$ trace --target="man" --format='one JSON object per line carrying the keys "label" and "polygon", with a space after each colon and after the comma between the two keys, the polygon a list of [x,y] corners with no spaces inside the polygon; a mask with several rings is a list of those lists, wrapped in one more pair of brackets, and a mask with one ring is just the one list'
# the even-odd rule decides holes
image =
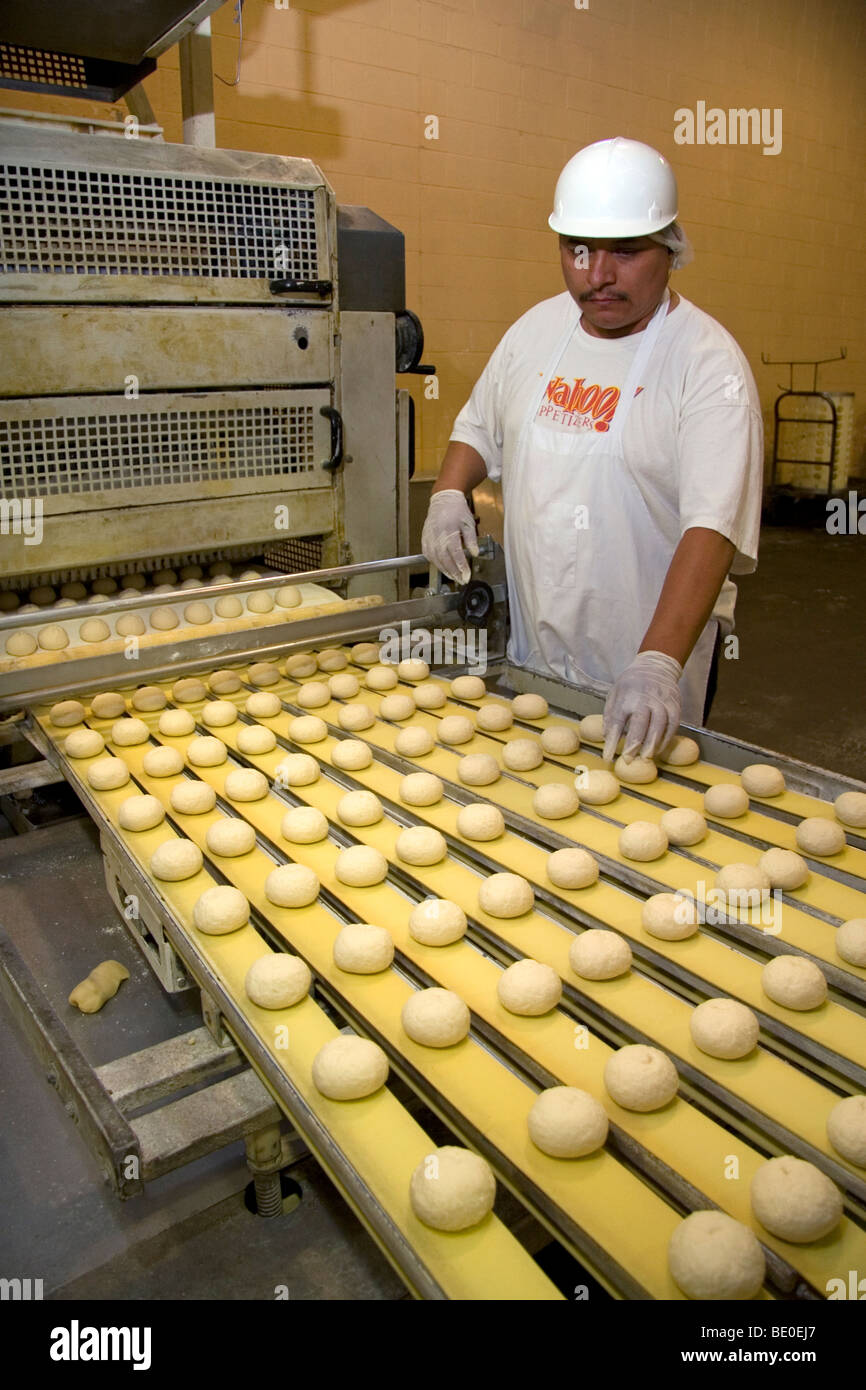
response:
{"label": "man", "polygon": [[757,556],[763,465],[763,437],[759,398],[747,361],[729,332],[693,304],[667,289],[670,272],[691,259],[691,249],[678,223],[677,190],[672,169],[661,154],[640,142],[617,138],[587,146],[569,161],[558,180],[550,225],[558,234],[566,292],[535,306],[506,332],[459,415],[433,492],[421,543],[425,556],[453,581],[466,583],[470,572],[465,552],[476,554],[475,526],[466,497],[486,476],[502,482],[511,631],[508,654],[512,663],[605,693],[605,758],[611,758],[624,732],[626,755],[652,756],[669,742],[681,720],[700,724],[706,715],[708,681],[720,633],[732,631],[736,589],[727,574],[754,571]]}

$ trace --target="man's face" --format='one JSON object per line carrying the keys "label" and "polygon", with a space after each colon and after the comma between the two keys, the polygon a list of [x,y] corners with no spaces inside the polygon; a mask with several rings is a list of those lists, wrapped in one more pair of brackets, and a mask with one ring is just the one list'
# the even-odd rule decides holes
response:
{"label": "man's face", "polygon": [[559,239],[562,269],[567,289],[582,310],[582,326],[593,336],[615,338],[641,331],[648,323],[661,300],[670,272],[670,256],[667,248],[645,237],[618,239],[593,239],[560,235]]}

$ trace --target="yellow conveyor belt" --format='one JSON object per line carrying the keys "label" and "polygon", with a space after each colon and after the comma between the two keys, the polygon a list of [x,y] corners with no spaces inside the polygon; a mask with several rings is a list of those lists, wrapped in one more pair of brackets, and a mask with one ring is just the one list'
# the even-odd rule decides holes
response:
{"label": "yellow conveyor belt", "polygon": [[[167,823],[146,832],[128,832],[118,826],[117,815],[121,803],[137,789],[131,784],[110,792],[88,790],[160,896],[217,975],[265,1047],[275,1058],[289,1081],[335,1139],[380,1205],[384,1208],[450,1298],[481,1300],[560,1300],[561,1295],[502,1223],[493,1215],[467,1233],[441,1233],[426,1226],[415,1217],[409,1202],[409,1176],[434,1145],[386,1086],[371,1097],[346,1103],[327,1100],[312,1083],[311,1070],[317,1051],[339,1031],[310,996],[289,1010],[263,1010],[248,1000],[242,983],[252,962],[272,950],[251,925],[225,936],[209,936],[194,929],[193,907],[200,894],[216,882],[205,868],[186,882],[168,883],[149,878],[148,865],[156,846],[177,836]],[[250,856],[235,862],[233,878],[253,902],[260,898],[261,866]],[[319,907],[298,910],[307,930],[317,935],[329,916]],[[141,776],[140,781],[167,803],[168,784]],[[137,777],[144,747],[122,750]],[[91,759],[67,765],[84,781]],[[43,716],[42,727],[57,741],[57,732]],[[281,1030],[288,1030],[289,1048],[281,1047]],[[290,914],[266,904],[276,919]],[[364,1217],[347,1192],[341,1190],[363,1222]],[[387,1135],[387,1143],[371,1143],[371,1135]],[[314,1152],[328,1166],[309,1135],[305,1136]],[[177,818],[192,823],[196,817]],[[210,823],[213,815],[198,819]]]}
{"label": "yellow conveyor belt", "polygon": [[[730,1183],[724,1176],[725,1155],[737,1155],[741,1178],[750,1177],[763,1158],[681,1100],[663,1112],[645,1116],[619,1110],[607,1100],[608,1109],[618,1124],[676,1170],[681,1171],[710,1198],[742,1220],[749,1221],[747,1182]],[[493,1025],[518,1042],[562,1080],[594,1090],[604,1097],[601,1074],[610,1049],[597,1038],[584,1053],[575,1048],[574,1022],[559,1012],[545,1019],[515,1020],[495,1003],[495,985],[488,987],[486,998],[468,987],[469,975],[460,974],[460,993],[481,1017],[491,1018],[491,1009],[498,1012]],[[760,1236],[820,1289],[843,1261],[853,1257],[863,1242],[862,1233],[847,1220],[836,1235],[819,1247],[799,1248],[775,1241],[758,1228]],[[351,906],[350,896],[360,893],[366,910],[358,915],[392,926],[398,946],[409,954],[422,949],[412,942],[404,925],[393,924],[393,904],[388,917],[383,919],[384,904],[379,901],[386,886],[377,889],[349,890],[321,873],[320,878]],[[437,893],[460,900],[460,893],[453,892],[455,876],[478,880],[472,871],[451,862],[444,866],[410,871]],[[277,843],[282,802],[271,796],[264,801],[243,806],[243,815]],[[341,788],[328,781],[297,789],[300,799],[319,806],[333,819]],[[546,958],[527,937],[552,930],[560,934],[560,953],[570,934],[534,914],[530,926],[518,926],[520,947],[538,959]],[[363,831],[364,841],[378,845],[393,860],[397,826],[387,821]],[[293,857],[317,869],[318,846],[292,847]],[[249,760],[272,774],[282,756],[276,752]],[[205,779],[221,789],[227,768],[200,770]],[[169,790],[158,781],[141,777],[143,786],[166,799]],[[437,971],[433,978],[441,979],[441,961],[456,950],[457,946],[434,952]],[[284,734],[290,718],[284,714],[264,723]],[[621,988],[634,980],[605,982],[612,1001]],[[122,749],[122,754],[131,765],[143,755],[143,749]],[[219,733],[230,745],[238,726],[230,726]],[[328,740],[310,750],[322,757],[332,741]],[[473,973],[482,967],[483,958],[473,951]],[[203,838],[205,817],[182,819],[199,822],[198,834]],[[165,743],[183,748],[188,740],[161,739]],[[487,918],[485,924],[500,932],[503,924]],[[404,918],[409,915],[405,900],[397,893]],[[471,901],[467,908],[480,920],[485,920]],[[380,768],[376,771],[398,779],[391,769]],[[651,1014],[658,1015],[658,992]],[[635,1275],[634,1255],[631,1251],[630,1262]],[[237,861],[225,861],[233,868]]]}

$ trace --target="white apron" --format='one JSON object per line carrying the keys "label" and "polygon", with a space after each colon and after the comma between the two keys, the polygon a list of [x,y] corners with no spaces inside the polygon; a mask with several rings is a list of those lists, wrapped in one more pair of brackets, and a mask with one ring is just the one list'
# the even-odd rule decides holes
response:
{"label": "white apron", "polygon": [[[548,386],[578,326],[581,313],[572,304],[568,323],[532,397],[511,466],[503,477],[505,545],[511,627],[508,655],[512,663],[592,689],[603,696],[635,657],[654,612],[671,559],[671,551],[652,518],[624,456],[622,441],[626,419],[663,325],[670,301],[667,291],[641,338],[625,382],[609,432],[580,437],[541,426],[537,416]],[[700,725],[717,624],[711,619],[699,637],[680,682],[683,721]]]}

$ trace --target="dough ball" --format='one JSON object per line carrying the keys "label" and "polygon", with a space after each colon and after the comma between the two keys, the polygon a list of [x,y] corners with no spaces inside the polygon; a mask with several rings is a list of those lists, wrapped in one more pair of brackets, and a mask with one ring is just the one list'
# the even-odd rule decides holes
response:
{"label": "dough ball", "polygon": [[477,727],[486,732],[501,732],[513,727],[514,718],[511,708],[506,704],[503,702],[481,706],[478,710],[476,717]]}
{"label": "dough ball", "polygon": [[339,709],[338,716],[338,722],[341,728],[348,732],[359,732],[372,726],[376,719],[375,713],[363,702],[347,704]]}
{"label": "dough ball", "polygon": [[771,887],[790,891],[802,887],[809,878],[810,872],[805,860],[795,852],[778,848],[773,848],[763,853],[758,861],[759,867],[768,879]]}
{"label": "dough ball", "polygon": [[203,708],[201,714],[202,721],[209,727],[226,727],[236,722],[238,715],[237,707],[231,702],[226,700],[218,700],[206,703]]}
{"label": "dough ball", "polygon": [[75,729],[64,740],[63,749],[66,756],[75,759],[87,758],[96,756],[104,750],[105,744],[103,736],[96,731],[89,729]]}
{"label": "dough ball", "polygon": [[250,694],[247,698],[244,705],[244,712],[254,718],[271,718],[281,713],[282,706],[279,696],[272,692],[261,691]]}
{"label": "dough ball", "polygon": [[179,617],[172,607],[165,606],[159,606],[148,611],[151,627],[156,631],[168,631],[179,627]]}
{"label": "dough ball", "polygon": [[182,580],[180,585],[180,589],[200,588],[202,584],[201,577],[197,578],[190,577]]}
{"label": "dough ball", "polygon": [[712,816],[725,819],[736,818],[745,814],[749,808],[749,798],[744,788],[735,784],[720,783],[707,789],[703,796],[703,804],[705,812]]}
{"label": "dough ball", "polygon": [[330,676],[327,683],[331,698],[352,700],[358,693],[360,689],[360,684],[357,678],[350,673],[342,672]]}
{"label": "dough ball", "polygon": [[208,573],[213,579],[227,580],[232,577],[232,567],[230,562],[226,560],[217,560],[208,565]]}
{"label": "dough ball", "polygon": [[19,630],[10,634],[5,643],[6,654],[10,656],[29,656],[37,649],[37,642],[30,632]]}
{"label": "dough ball", "polygon": [[398,683],[398,677],[392,666],[378,665],[368,669],[365,681],[366,687],[373,691],[386,691],[394,689]]}
{"label": "dough ball", "polygon": [[786,1154],[770,1160],[761,1165],[753,1176],[750,1189],[752,1211],[757,1220],[773,1235],[793,1243],[806,1243],[818,1240],[827,1235],[838,1225],[843,1213],[842,1195],[826,1175],[813,1164]]}
{"label": "dough ball", "polygon": [[450,745],[457,745],[468,742],[473,738],[475,730],[471,719],[461,715],[445,716],[440,722],[438,732],[440,742]]}
{"label": "dough ball", "polygon": [[380,653],[380,647],[378,643],[368,642],[362,642],[354,645],[351,649],[351,658],[357,665],[370,666],[378,664]]}
{"label": "dough ball", "polygon": [[466,1230],[476,1225],[490,1213],[495,1202],[496,1184],[492,1170],[484,1160],[466,1149],[454,1146],[444,1146],[427,1155],[413,1172],[410,1184],[410,1203],[415,1216],[425,1224],[437,1230],[453,1232]]}
{"label": "dough ball", "polygon": [[184,763],[182,755],[175,749],[168,747],[161,746],[151,748],[144,754],[142,762],[143,771],[148,777],[158,778],[178,775],[183,769]]}
{"label": "dough ball", "polygon": [[417,826],[402,830],[398,836],[395,847],[398,858],[406,864],[421,866],[426,866],[438,863],[447,856],[447,844],[443,835],[436,829],[426,826]]}
{"label": "dough ball", "polygon": [[586,1091],[566,1086],[555,1086],[541,1092],[528,1114],[528,1129],[531,1140],[542,1152],[557,1158],[577,1158],[594,1152],[603,1146],[607,1138],[609,1125],[606,1113],[598,1101]]}
{"label": "dough ball", "polygon": [[641,915],[642,926],[652,935],[663,940],[682,940],[694,935],[698,929],[698,920],[697,911],[694,901],[677,893],[663,892],[650,896],[643,904]]}
{"label": "dough ball", "polygon": [[659,1049],[642,1044],[635,1044],[622,1047],[612,1054],[605,1065],[604,1080],[607,1091],[615,1102],[626,1109],[644,1113],[657,1110],[669,1103],[676,1095],[679,1079],[675,1066],[669,1057]]}
{"label": "dough ball", "polygon": [[352,1035],[340,1034],[325,1044],[319,1051],[313,1061],[312,1072],[313,1083],[321,1094],[332,1100],[353,1100],[372,1095],[384,1085],[388,1078],[389,1068],[387,1056],[381,1047],[370,1040]]}
{"label": "dough ball", "polygon": [[497,985],[498,999],[505,1009],[517,1015],[535,1017],[547,1013],[559,1003],[562,993],[562,983],[558,974],[549,965],[530,959],[524,959],[509,966],[502,972]]}
{"label": "dough ball", "polygon": [[227,934],[247,925],[249,918],[249,904],[244,894],[234,887],[219,885],[204,891],[195,904],[193,915],[194,924],[199,931],[211,935]]}
{"label": "dough ball", "polygon": [[319,842],[327,837],[329,830],[327,819],[321,811],[316,808],[305,806],[297,806],[286,812],[282,819],[280,831],[283,838],[292,843],[306,844]]}
{"label": "dough ball", "polygon": [[342,671],[348,666],[348,660],[344,653],[339,648],[327,648],[321,650],[317,656],[318,668],[323,671],[332,673]]}
{"label": "dough ball", "polygon": [[414,715],[416,708],[415,701],[411,695],[402,693],[396,693],[391,695],[386,695],[381,701],[379,707],[379,717],[386,720],[396,722],[407,720]]}
{"label": "dough ball", "polygon": [[173,686],[171,692],[173,701],[180,704],[190,704],[205,700],[207,696],[207,691],[203,681],[196,677],[180,678]]}
{"label": "dough ball", "polygon": [[580,738],[576,729],[568,725],[555,725],[543,730],[541,736],[541,744],[544,752],[553,755],[569,755],[578,751],[580,747]]}
{"label": "dough ball", "polygon": [[146,627],[143,617],[138,613],[126,613],[120,615],[115,622],[115,632],[118,637],[133,636],[140,636],[145,633]]}
{"label": "dough ball", "polygon": [[224,620],[235,619],[241,616],[243,612],[243,605],[239,597],[232,595],[222,595],[214,602],[214,610],[216,615]]}
{"label": "dough ball", "polygon": [[762,969],[761,981],[764,992],[773,1001],[786,1007],[801,1011],[810,1010],[823,1004],[827,996],[827,981],[821,970],[813,961],[795,954],[783,954],[772,958]]}
{"label": "dough ball", "polygon": [[786,789],[784,774],[777,767],[767,764],[757,763],[749,765],[741,771],[740,777],[743,788],[751,796],[769,798],[782,794]]}
{"label": "dough ball", "polygon": [[398,662],[397,673],[400,680],[408,682],[424,682],[428,680],[430,673],[429,665],[424,661],[415,657]]}
{"label": "dough ball", "polygon": [[730,911],[759,909],[769,896],[770,883],[768,875],[759,865],[736,862],[722,867],[716,875],[715,886],[724,896],[727,907]]}
{"label": "dough ball", "polygon": [[840,825],[831,820],[820,817],[809,817],[800,822],[796,829],[796,844],[804,853],[820,856],[829,856],[839,853],[847,843],[844,831]]}
{"label": "dough ball", "polygon": [[691,1299],[706,1301],[741,1301],[753,1299],[760,1291],[765,1275],[765,1258],[760,1243],[749,1228],[719,1210],[699,1210],[686,1217],[675,1230],[668,1245],[668,1261],[671,1274],[679,1288]]}
{"label": "dough ball", "polygon": [[143,744],[149,740],[149,730],[146,724],[138,718],[126,717],[115,722],[111,728],[110,739],[116,746],[125,747]]}
{"label": "dough ball", "polygon": [[272,751],[276,745],[276,737],[273,730],[256,725],[244,725],[237,731],[237,746],[240,752],[246,755],[259,756]]}
{"label": "dough ball", "polygon": [[333,959],[338,968],[348,972],[360,974],[374,974],[390,968],[394,955],[394,944],[390,933],[386,928],[362,923],[349,923],[339,931],[333,945]]}
{"label": "dough ball", "polygon": [[39,612],[39,606],[31,603],[26,603],[21,605],[16,611],[20,614],[35,612]]}
{"label": "dough ball", "polygon": [[707,823],[705,817],[699,812],[685,808],[674,808],[664,813],[660,819],[660,826],[667,836],[670,844],[676,846],[689,846],[699,843],[707,836]]}
{"label": "dough ball", "polygon": [[100,618],[93,618],[82,622],[79,631],[79,641],[91,644],[107,640],[111,635],[108,624]]}
{"label": "dough ball", "polygon": [[165,842],[157,848],[150,860],[150,872],[156,878],[165,881],[179,881],[191,878],[201,870],[203,863],[202,851],[189,839],[174,839]]}
{"label": "dough ball", "polygon": [[289,722],[288,735],[291,740],[298,743],[305,744],[320,742],[327,737],[327,727],[325,723],[320,717],[312,715],[295,717]]}
{"label": "dough ball", "polygon": [[503,747],[503,762],[508,769],[516,771],[533,770],[544,762],[544,753],[539,739],[519,737],[507,741]]}
{"label": "dough ball", "polygon": [[469,701],[481,699],[486,693],[486,686],[484,680],[478,676],[465,675],[454,678],[450,683],[450,693],[454,698]]}
{"label": "dough ball", "polygon": [[579,810],[579,797],[574,787],[567,784],[554,782],[539,787],[535,792],[533,798],[533,809],[540,818],[553,820],[567,818]]}
{"label": "dough ball", "polygon": [[331,752],[331,758],[333,765],[344,770],[355,771],[369,767],[373,761],[371,749],[361,740],[347,739],[336,742]]}
{"label": "dough ball", "polygon": [[494,757],[488,754],[476,754],[460,758],[457,768],[459,780],[465,785],[473,786],[482,785],[489,785],[499,780],[501,774],[499,766]]}
{"label": "dough ball", "polygon": [[271,903],[280,907],[297,908],[309,905],[318,897],[320,886],[318,877],[312,869],[300,864],[285,864],[277,867],[268,874],[264,886],[265,895]]}
{"label": "dough ball", "polygon": [[121,827],[130,831],[143,831],[151,829],[162,823],[165,817],[165,811],[161,803],[156,797],[149,795],[133,795],[123,802],[118,811],[118,821]]}
{"label": "dough ball", "polygon": [[267,590],[259,590],[249,594],[246,600],[246,607],[249,612],[257,614],[266,614],[272,612],[275,606],[275,601],[273,595]]}
{"label": "dough ball", "polygon": [[185,778],[171,789],[170,802],[173,809],[181,814],[204,814],[212,810],[216,803],[216,790],[208,784],[193,778]]}
{"label": "dough ball", "polygon": [[643,784],[650,783],[656,780],[658,774],[655,762],[648,758],[636,757],[627,760],[624,755],[620,755],[614,762],[613,771],[620,781],[632,784]]}
{"label": "dough ball", "polygon": [[467,804],[459,810],[456,823],[457,832],[464,838],[476,841],[491,841],[503,834],[505,829],[505,822],[502,812],[496,807],[483,802]]}
{"label": "dough ball", "polygon": [[[201,566],[197,564],[190,564],[181,567],[179,571],[179,576],[182,582],[187,582],[194,579],[198,581],[202,580],[204,572]],[[139,587],[145,587],[145,582]],[[130,576],[125,576],[129,581]],[[145,577],[141,576],[142,580]]]}
{"label": "dough ball", "polygon": [[343,824],[358,827],[373,825],[382,820],[384,813],[381,801],[374,793],[364,790],[350,791],[341,797],[336,808],[338,818]]}
{"label": "dough ball", "polygon": [[56,591],[52,586],[46,585],[41,585],[33,588],[28,595],[30,602],[39,606],[47,606],[55,602],[57,595]]}
{"label": "dough ball", "polygon": [[461,1041],[468,1035],[471,1021],[469,1008],[456,993],[443,988],[433,987],[415,991],[404,1004],[401,1014],[401,1020],[404,1031],[414,1041],[425,1046],[441,1048],[452,1046]]}
{"label": "dough ball", "polygon": [[413,694],[417,708],[427,710],[441,708],[446,702],[446,692],[441,686],[433,682],[427,682],[415,686]]}
{"label": "dough ball", "polygon": [[548,715],[548,702],[542,695],[530,693],[516,695],[511,702],[513,713],[516,718],[527,720],[540,720]]}
{"label": "dough ball", "polygon": [[320,681],[308,681],[301,685],[294,697],[295,703],[301,707],[310,709],[323,707],[331,702],[331,692],[327,683]]}
{"label": "dough ball", "polygon": [[403,757],[416,758],[425,756],[434,750],[435,743],[432,733],[426,729],[418,727],[412,727],[399,730],[394,741],[394,749],[397,754]]}
{"label": "dough ball", "polygon": [[151,685],[145,685],[136,689],[131,698],[131,704],[134,709],[145,712],[152,712],[164,710],[167,704],[167,698],[164,692],[159,686]]}
{"label": "dough ball", "polygon": [[50,721],[57,727],[71,727],[83,723],[86,712],[84,705],[77,700],[64,700],[52,706],[50,712]]}
{"label": "dough ball", "polygon": [[757,1043],[759,1034],[759,1022],[752,1010],[734,999],[718,997],[706,1000],[695,1008],[690,1016],[690,1029],[692,1040],[701,1051],[713,1057],[725,1059],[736,1059],[744,1057],[752,1052]]}
{"label": "dough ball", "polygon": [[[7,590],[0,592],[0,612],[10,613],[16,610],[20,605],[20,598],[16,593]],[[72,586],[64,584],[61,588],[61,593],[65,596],[73,599],[86,596],[86,588],[82,585],[78,586],[81,590],[81,595],[63,592]]]}
{"label": "dough ball", "polygon": [[336,857],[335,866],[335,875],[340,882],[350,886],[371,886],[381,882],[387,877],[388,865],[383,854],[375,848],[359,844],[341,850]]}
{"label": "dough ball", "polygon": [[594,928],[584,931],[572,941],[569,951],[569,964],[574,972],[584,978],[594,980],[612,979],[625,973],[631,968],[633,957],[631,947],[625,938],[610,930]]}
{"label": "dough ball", "polygon": [[555,851],[548,856],[546,869],[549,881],[557,887],[574,890],[590,886],[599,880],[599,865],[590,853],[584,849],[567,847]]}
{"label": "dough ball", "polygon": [[[143,591],[147,586],[147,581],[146,576],[142,573],[138,572],[124,575],[124,582],[127,588],[133,589],[138,592]],[[62,586],[61,591],[62,592],[69,586]],[[75,594],[70,594],[69,597],[75,597]],[[83,588],[83,585],[78,587]]]}
{"label": "dough ball", "polygon": [[120,758],[109,756],[99,759],[87,768],[87,780],[90,786],[96,790],[109,790],[118,788],[127,784],[130,779],[130,773],[125,763]]}
{"label": "dough ball", "polygon": [[245,821],[229,817],[223,817],[211,824],[206,833],[206,843],[210,852],[222,857],[236,857],[250,852],[255,846],[255,829]]}
{"label": "dough ball", "polygon": [[667,836],[661,826],[648,821],[639,820],[630,823],[623,828],[619,836],[619,851],[626,858],[639,862],[650,862],[662,856],[669,849]]}
{"label": "dough ball", "polygon": [[302,597],[299,587],[287,585],[277,589],[274,596],[276,605],[287,610],[301,605]]}
{"label": "dough ball", "polygon": [[220,739],[210,736],[197,736],[191,740],[187,750],[188,761],[194,766],[206,767],[219,766],[227,760],[227,747]]}
{"label": "dough ball", "polygon": [[580,739],[599,744],[604,743],[603,714],[589,714],[579,720]]}
{"label": "dough ball", "polygon": [[229,800],[237,802],[249,802],[261,799],[269,793],[269,783],[267,777],[258,770],[243,768],[238,768],[231,771],[226,775],[225,784],[225,795]]}
{"label": "dough ball", "polygon": [[698,743],[688,736],[676,735],[658,756],[659,760],[670,766],[682,766],[694,764],[700,757],[700,749]]}
{"label": "dough ball", "polygon": [[194,732],[195,726],[195,721],[192,715],[188,710],[176,709],[166,709],[160,716],[157,727],[161,734],[171,737],[185,736]]}
{"label": "dough ball", "polygon": [[852,1095],[841,1100],[835,1104],[827,1119],[827,1135],[830,1142],[837,1152],[850,1162],[861,1167],[866,1167],[866,1095]]}
{"label": "dough ball", "polygon": [[[151,581],[154,586],[161,585],[172,587],[177,584],[178,576],[175,570],[170,568],[162,568],[152,572]],[[97,593],[96,583],[92,586]]]}
{"label": "dough ball", "polygon": [[506,919],[520,916],[534,909],[534,892],[529,882],[519,875],[507,872],[499,872],[491,875],[483,881],[479,889],[479,905],[482,910],[493,916]]}
{"label": "dough ball", "polygon": [[272,662],[252,663],[248,669],[248,678],[250,683],[257,686],[268,686],[276,684],[281,679],[278,667]]}
{"label": "dough ball", "polygon": [[91,704],[91,711],[94,716],[103,719],[115,719],[126,713],[126,700],[119,692],[101,692],[92,697]]}
{"label": "dough ball", "polygon": [[203,601],[196,601],[185,606],[183,613],[185,623],[194,626],[204,626],[213,621],[213,615],[210,605]]}
{"label": "dough ball", "polygon": [[248,998],[259,1007],[275,1010],[292,1007],[306,997],[312,984],[312,975],[306,963],[296,956],[280,952],[275,952],[261,957],[251,965],[245,978],[244,987]]}
{"label": "dough ball", "polygon": [[846,825],[856,828],[866,827],[866,793],[848,792],[840,795],[834,802],[834,808],[837,818]]}
{"label": "dough ball", "polygon": [[847,920],[836,930],[835,943],[837,952],[841,958],[850,964],[866,967],[866,917]]}
{"label": "dough ball", "polygon": [[293,654],[287,658],[285,665],[286,676],[294,680],[303,680],[313,675],[318,670],[318,663],[315,655],[309,652]]}
{"label": "dough ball", "polygon": [[401,801],[405,804],[415,806],[428,806],[436,804],[442,799],[444,788],[442,781],[435,775],[423,772],[416,772],[408,775],[401,780],[398,793]]}
{"label": "dough ball", "polygon": [[69,640],[68,633],[62,625],[56,624],[50,624],[38,629],[37,639],[39,646],[44,650],[60,650],[68,646]]}
{"label": "dough ball", "polygon": [[618,779],[609,771],[600,769],[590,770],[584,769],[577,772],[574,782],[582,803],[590,805],[601,805],[611,803],[620,794],[620,785]]}
{"label": "dough ball", "polygon": [[464,936],[467,928],[467,919],[461,907],[452,901],[433,897],[427,897],[415,906],[410,915],[408,925],[410,935],[419,943],[437,947],[451,944]]}

